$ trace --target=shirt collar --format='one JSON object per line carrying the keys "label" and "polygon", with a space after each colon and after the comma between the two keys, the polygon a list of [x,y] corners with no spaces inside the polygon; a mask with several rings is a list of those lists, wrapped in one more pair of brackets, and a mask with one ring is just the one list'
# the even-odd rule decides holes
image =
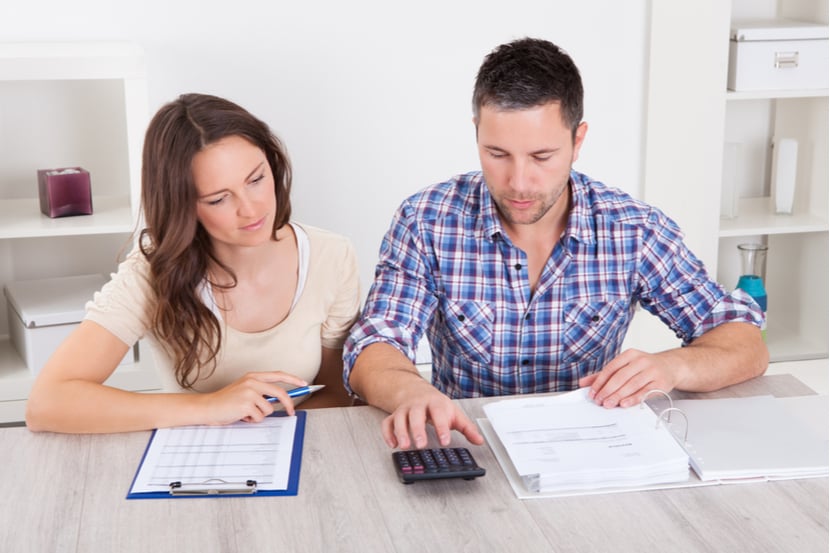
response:
{"label": "shirt collar", "polygon": [[566,236],[587,244],[592,244],[596,242],[595,224],[590,202],[589,193],[590,189],[588,185],[589,179],[584,175],[572,170],[570,177],[571,199],[571,207],[565,232]]}
{"label": "shirt collar", "polygon": [[504,234],[494,202],[482,174],[480,182],[481,214],[479,228],[481,238],[486,238],[491,240],[495,240],[497,235]]}

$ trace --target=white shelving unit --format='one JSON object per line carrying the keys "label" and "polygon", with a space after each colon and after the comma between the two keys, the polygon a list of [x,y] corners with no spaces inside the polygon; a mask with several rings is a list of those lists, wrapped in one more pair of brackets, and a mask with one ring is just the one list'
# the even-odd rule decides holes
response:
{"label": "white shelving unit", "polygon": [[[768,318],[768,344],[773,362],[791,361],[786,366],[814,363],[805,359],[826,359],[828,354],[828,156],[828,93],[826,89],[747,92],[726,91],[731,20],[780,17],[828,23],[827,0],[701,0],[686,4],[655,2],[651,5],[648,100],[644,169],[644,199],[669,213],[685,231],[686,242],[727,290],[736,286],[740,267],[737,243],[762,240],[770,246],[767,258]],[[799,142],[798,178],[793,215],[777,215],[772,208],[770,189],[770,145],[775,137],[795,137]],[[741,155],[738,213],[734,219],[719,218],[725,143],[740,143]],[[678,341],[655,318],[645,316],[631,346],[654,351],[677,345]]]}
{"label": "white shelving unit", "polygon": [[[141,145],[148,118],[147,90],[143,54],[136,45],[120,42],[71,43],[0,43],[0,176],[0,288],[7,281],[95,273],[108,274],[116,269],[119,254],[126,248],[137,225],[139,210]],[[81,166],[91,173],[94,215],[51,219],[39,212],[36,170],[68,166]],[[9,341],[6,298],[0,294],[0,422],[21,421],[34,377]],[[110,385],[132,390],[154,390],[160,386],[149,354],[144,347],[138,363],[120,366],[108,381]]]}
{"label": "white shelving unit", "polygon": [[[724,96],[725,110],[724,143],[737,144],[738,154],[732,159],[725,159],[724,163],[734,163],[735,181],[720,186],[736,186],[739,198],[736,217],[721,219],[718,229],[718,250],[717,279],[730,289],[737,283],[740,267],[737,245],[743,242],[760,242],[769,245],[765,285],[768,293],[768,344],[772,362],[822,358],[828,357],[828,283],[830,279],[828,272],[828,89],[801,90],[749,91],[725,91]],[[820,0],[733,0],[730,15],[733,20],[787,18],[828,23],[827,2]],[[775,141],[782,138],[795,138],[798,142],[798,158],[794,206],[791,214],[776,214],[771,181],[771,167]]]}

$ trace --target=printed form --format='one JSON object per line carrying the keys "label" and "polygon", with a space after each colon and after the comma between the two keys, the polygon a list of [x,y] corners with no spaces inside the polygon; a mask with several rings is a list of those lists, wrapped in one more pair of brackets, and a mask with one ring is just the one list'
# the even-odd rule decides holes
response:
{"label": "printed form", "polygon": [[192,486],[209,485],[234,487],[251,480],[256,481],[256,487],[261,490],[281,490],[287,487],[291,468],[292,452],[297,424],[297,417],[280,416],[267,418],[258,423],[240,422],[224,426],[188,426],[156,430],[131,488],[131,493],[139,493],[167,491],[173,481]]}

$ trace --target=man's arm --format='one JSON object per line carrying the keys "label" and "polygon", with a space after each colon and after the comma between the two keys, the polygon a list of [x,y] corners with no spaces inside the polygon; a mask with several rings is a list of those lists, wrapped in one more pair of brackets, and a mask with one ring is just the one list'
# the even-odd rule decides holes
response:
{"label": "man's arm", "polygon": [[412,447],[422,448],[427,446],[426,422],[431,423],[434,427],[441,446],[449,446],[452,430],[460,431],[471,443],[479,445],[483,443],[483,438],[474,424],[454,402],[421,377],[414,364],[393,346],[383,343],[375,343],[366,347],[358,356],[351,371],[349,382],[352,389],[370,404],[391,413],[383,422],[383,437],[389,446],[404,449]]}
{"label": "man's arm", "polygon": [[631,349],[623,352],[605,365],[601,371],[580,379],[579,386],[590,386],[589,396],[604,407],[629,406],[639,403],[648,391],[656,388],[668,392],[674,389],[700,392],[711,391],[762,375],[768,366],[769,354],[758,327],[750,323],[733,322],[722,324],[706,332],[686,346],[652,354]]}

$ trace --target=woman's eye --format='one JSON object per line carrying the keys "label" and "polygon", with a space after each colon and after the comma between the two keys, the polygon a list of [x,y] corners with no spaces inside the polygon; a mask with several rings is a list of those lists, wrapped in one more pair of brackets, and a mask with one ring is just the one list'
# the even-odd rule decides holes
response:
{"label": "woman's eye", "polygon": [[225,196],[223,196],[216,199],[208,201],[207,203],[212,206],[220,205],[220,204],[224,202],[225,198]]}
{"label": "woman's eye", "polygon": [[263,181],[265,177],[264,173],[262,173],[251,181],[250,180],[250,184],[258,184]]}

